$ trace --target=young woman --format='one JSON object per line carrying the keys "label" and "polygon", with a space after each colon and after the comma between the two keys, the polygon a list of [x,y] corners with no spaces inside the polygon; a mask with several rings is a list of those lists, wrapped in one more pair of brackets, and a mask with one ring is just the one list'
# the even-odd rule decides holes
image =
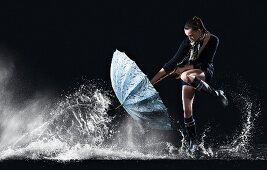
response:
{"label": "young woman", "polygon": [[187,133],[189,137],[189,148],[192,152],[197,149],[196,127],[194,118],[193,117],[193,109],[192,109],[195,92],[195,90],[201,91],[206,93],[217,98],[224,106],[228,106],[228,101],[222,90],[215,90],[208,84],[212,78],[214,70],[213,63],[214,56],[219,43],[219,38],[209,32],[205,27],[201,19],[195,16],[185,23],[184,30],[186,37],[182,42],[178,50],[172,59],[170,59],[156,75],[152,78],[151,83],[154,84],[161,78],[167,74],[172,73],[180,76],[182,83],[182,100],[184,115],[184,122]]}

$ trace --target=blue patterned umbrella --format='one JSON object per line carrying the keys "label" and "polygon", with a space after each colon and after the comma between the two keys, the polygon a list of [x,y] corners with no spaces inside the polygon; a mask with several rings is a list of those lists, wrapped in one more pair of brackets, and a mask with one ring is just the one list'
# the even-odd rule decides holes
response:
{"label": "blue patterned umbrella", "polygon": [[171,130],[171,123],[170,119],[168,115],[167,109],[164,105],[158,93],[154,88],[147,77],[139,68],[134,61],[133,61],[124,53],[116,50],[113,55],[110,72],[112,86],[115,93],[119,101],[124,108],[131,116],[135,120],[141,123],[143,123],[154,129],[167,130]]}

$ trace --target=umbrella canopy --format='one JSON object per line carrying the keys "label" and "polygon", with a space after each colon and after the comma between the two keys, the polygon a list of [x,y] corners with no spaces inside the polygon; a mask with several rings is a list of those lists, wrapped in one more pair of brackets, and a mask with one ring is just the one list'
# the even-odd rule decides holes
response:
{"label": "umbrella canopy", "polygon": [[141,123],[143,123],[154,129],[167,130],[171,130],[171,123],[170,119],[168,115],[167,109],[160,98],[159,94],[154,88],[147,77],[139,68],[134,61],[133,61],[124,53],[116,50],[113,55],[110,72],[112,86],[115,93],[119,101],[127,112],[130,114],[132,118]]}

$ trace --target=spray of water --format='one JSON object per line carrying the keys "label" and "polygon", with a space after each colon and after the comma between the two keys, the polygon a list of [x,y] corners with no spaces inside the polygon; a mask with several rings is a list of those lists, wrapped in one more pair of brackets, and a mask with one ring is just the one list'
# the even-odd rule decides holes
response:
{"label": "spray of water", "polygon": [[[235,131],[232,139],[225,139],[227,144],[214,149],[210,146],[205,146],[206,138],[211,138],[210,134],[212,127],[210,126],[204,130],[201,140],[200,147],[202,156],[198,157],[190,155],[185,149],[183,133],[181,133],[182,138],[181,146],[174,145],[172,140],[168,140],[168,136],[166,132],[148,130],[133,120],[125,111],[119,110],[112,116],[108,114],[109,107],[115,97],[110,90],[103,89],[102,87],[105,82],[101,81],[89,81],[66,93],[59,98],[55,99],[40,94],[25,103],[23,107],[18,108],[11,102],[12,96],[11,90],[7,90],[7,85],[9,77],[12,73],[12,69],[8,68],[2,67],[0,79],[1,104],[0,121],[0,159],[52,159],[59,160],[106,159],[194,159],[198,158],[203,159],[229,159],[236,158],[251,159],[249,152],[255,128],[255,122],[260,113],[260,107],[250,95],[246,95],[246,90],[241,93],[235,90],[227,92],[229,93],[242,113],[242,124],[239,130]],[[114,119],[119,115],[127,115],[122,119]],[[169,137],[174,133],[180,133],[178,132],[170,132]],[[115,129],[113,124],[119,124]]]}
{"label": "spray of water", "polygon": [[[8,153],[12,153],[11,150],[15,151],[10,157],[14,155],[18,156],[24,154],[31,158],[42,157],[54,157],[57,155],[72,149],[84,145],[92,147],[97,147],[101,146],[105,138],[108,138],[110,132],[107,124],[113,119],[107,115],[107,111],[110,101],[95,85],[92,84],[89,86],[82,85],[74,92],[65,96],[54,104],[47,108],[42,112],[41,112],[35,108],[40,108],[38,104],[41,99],[35,100],[37,103],[30,104],[26,109],[19,112],[13,113],[13,115],[23,115],[26,120],[33,113],[39,114],[39,117],[30,120],[32,123],[25,121],[18,120],[13,117],[10,121],[6,121],[2,126],[4,131],[1,136],[2,143],[5,141],[9,141],[7,149],[2,155],[2,157],[6,157]],[[14,135],[13,131],[12,136],[16,136],[16,140],[5,140],[9,137],[7,132],[11,132],[10,124],[14,124],[15,121],[23,125],[31,126],[21,131],[18,124],[12,130],[22,134],[20,135]],[[29,110],[33,108],[36,109]]]}
{"label": "spray of water", "polygon": [[[257,118],[260,116],[261,110],[260,102],[258,101],[256,96],[251,93],[251,88],[249,88],[247,84],[243,79],[243,78],[239,76],[237,84],[229,86],[225,88],[228,96],[233,102],[234,107],[238,109],[241,114],[241,125],[237,126],[237,130],[233,132],[233,137],[229,137],[227,136],[223,142],[220,141],[220,143],[226,143],[227,144],[220,145],[219,148],[214,148],[209,146],[205,146],[205,138],[211,136],[207,135],[212,131],[212,126],[208,126],[204,131],[201,138],[200,148],[203,154],[209,158],[224,159],[255,159],[251,153],[253,152],[253,148],[252,144],[254,135],[256,128],[255,124],[257,123]],[[232,81],[227,81],[230,82]]]}
{"label": "spray of water", "polygon": [[238,83],[237,87],[242,87],[238,90],[236,89],[228,92],[233,100],[236,106],[242,114],[241,121],[242,123],[239,130],[235,133],[232,139],[227,141],[228,143],[225,145],[220,147],[220,149],[219,153],[224,153],[225,157],[231,155],[231,157],[241,159],[253,159],[253,154],[252,156],[251,151],[253,151],[253,147],[252,145],[254,134],[256,130],[256,128],[257,118],[260,116],[261,110],[260,102],[257,99],[250,91],[250,89],[248,86],[240,76],[239,80],[239,85]]}

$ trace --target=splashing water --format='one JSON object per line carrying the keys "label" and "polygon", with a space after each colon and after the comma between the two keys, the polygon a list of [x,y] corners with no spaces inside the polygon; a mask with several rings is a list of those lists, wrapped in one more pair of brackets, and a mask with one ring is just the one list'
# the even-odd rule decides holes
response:
{"label": "splashing water", "polygon": [[[235,87],[239,87],[239,89],[228,90],[234,88],[232,87],[227,87],[229,96],[228,97],[232,99],[234,104],[239,110],[241,112],[242,118],[241,130],[235,132],[233,139],[225,139],[226,145],[220,145],[219,148],[205,147],[204,143],[205,141],[204,139],[211,130],[211,126],[205,129],[203,133],[201,142],[200,147],[203,153],[207,156],[211,158],[222,159],[259,159],[254,153],[252,144],[255,130],[255,126],[257,119],[260,115],[261,111],[261,107],[259,102],[254,95],[250,94],[250,90],[247,85],[241,77],[239,77],[239,83]],[[267,156],[262,156],[265,157]]]}
{"label": "splashing water", "polygon": [[45,157],[55,157],[70,150],[76,149],[82,146],[99,147],[103,143],[104,139],[108,137],[110,132],[108,126],[112,119],[107,113],[108,106],[110,105],[110,101],[101,90],[97,89],[94,85],[83,85],[73,93],[64,97],[65,98],[55,104],[56,108],[52,109],[48,113],[49,118],[43,121],[35,122],[41,125],[34,129],[25,133],[17,138],[18,139],[6,148],[1,148],[1,150],[5,149],[1,154],[2,159],[15,156],[25,156],[30,158]]}
{"label": "splashing water", "polygon": [[[241,130],[235,133],[234,137],[230,140],[226,139],[227,144],[216,148],[209,146],[205,146],[205,139],[212,137],[208,135],[212,130],[211,126],[205,129],[201,138],[200,148],[202,156],[198,157],[190,155],[183,149],[183,145],[178,147],[172,143],[173,141],[167,139],[166,134],[159,131],[150,131],[145,129],[134,121],[128,116],[120,122],[120,126],[116,129],[112,127],[116,120],[108,114],[109,107],[112,103],[112,95],[110,91],[101,89],[102,83],[98,84],[92,81],[82,85],[75,91],[63,96],[56,102],[47,101],[47,100],[34,99],[25,109],[11,113],[14,115],[12,119],[6,119],[6,123],[1,122],[1,130],[0,159],[45,159],[62,160],[66,161],[70,160],[97,159],[237,159],[253,159],[249,153],[250,149],[250,143],[253,137],[254,124],[260,112],[259,108],[251,98],[241,93],[232,92],[231,97],[237,101],[243,116]],[[11,141],[9,136],[7,135],[9,130],[13,130],[13,137]],[[15,127],[8,125],[12,122],[21,122]],[[117,114],[127,114],[119,110]],[[170,131],[170,136],[177,132]],[[28,123],[27,128],[21,128],[26,125]]]}
{"label": "splashing water", "polygon": [[81,144],[89,144],[93,146],[101,145],[105,138],[109,132],[107,125],[112,119],[108,116],[107,111],[110,101],[100,90],[95,87],[82,85],[76,92],[70,95],[66,96],[65,100],[60,102],[58,105],[59,106],[52,114],[56,116],[49,128],[51,135],[55,135],[63,141],[67,141],[72,144],[80,143]]}
{"label": "splashing water", "polygon": [[[252,97],[247,96],[243,94],[237,94],[233,92],[231,97],[235,99],[235,101],[237,101],[236,105],[239,105],[240,112],[242,113],[242,123],[240,132],[236,133],[232,140],[226,145],[225,146],[221,146],[219,151],[217,152],[221,154],[223,153],[227,157],[231,155],[231,157],[241,159],[252,159],[252,156],[250,152],[253,148],[251,145],[254,136],[255,124],[256,121],[260,114],[260,107],[257,103],[256,99],[252,99]],[[253,105],[257,105],[255,106],[253,108]]]}

